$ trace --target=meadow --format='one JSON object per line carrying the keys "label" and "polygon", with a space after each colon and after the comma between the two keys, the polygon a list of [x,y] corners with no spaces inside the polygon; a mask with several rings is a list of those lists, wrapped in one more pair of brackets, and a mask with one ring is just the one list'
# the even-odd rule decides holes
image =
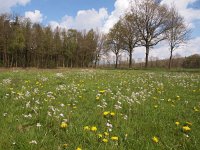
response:
{"label": "meadow", "polygon": [[200,73],[196,72],[176,72],[148,70],[110,70],[74,69],[72,70],[6,70],[0,72],[0,150],[61,150],[65,149],[74,150],[173,150],[200,150]]}

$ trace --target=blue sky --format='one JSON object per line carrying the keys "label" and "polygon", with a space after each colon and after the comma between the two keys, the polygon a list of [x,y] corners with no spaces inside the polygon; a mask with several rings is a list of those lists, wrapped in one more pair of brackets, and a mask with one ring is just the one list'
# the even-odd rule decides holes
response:
{"label": "blue sky", "polygon": [[114,4],[115,0],[33,0],[29,2],[25,7],[20,5],[15,5],[17,6],[12,7],[12,11],[13,11],[20,14],[21,15],[25,15],[23,14],[27,11],[41,10],[39,11],[45,16],[45,20],[44,18],[43,22],[45,24],[49,23],[48,22],[53,20],[58,21],[64,16],[67,14],[67,15],[75,17],[78,11],[81,10],[86,10],[94,8],[96,10],[100,9],[101,8],[107,8],[108,12],[111,12],[114,8]]}
{"label": "blue sky", "polygon": [[[0,13],[13,12],[25,17],[30,18],[32,22],[39,23],[43,24],[45,26],[50,25],[53,29],[58,26],[65,29],[74,28],[80,30],[93,28],[98,29],[106,34],[112,26],[118,21],[119,17],[125,13],[130,7],[130,2],[134,0],[0,0]],[[196,53],[200,54],[200,45],[199,47],[200,39],[200,0],[162,0],[162,4],[170,5],[173,3],[177,8],[179,12],[185,19],[187,26],[191,29],[192,33],[190,38],[187,44],[180,47],[174,52],[183,56],[187,56]],[[157,46],[150,52],[150,56],[154,57],[165,58],[169,57],[169,51],[168,46],[166,42],[162,42]],[[140,47],[134,50],[133,56],[137,59],[145,58],[144,48]]]}

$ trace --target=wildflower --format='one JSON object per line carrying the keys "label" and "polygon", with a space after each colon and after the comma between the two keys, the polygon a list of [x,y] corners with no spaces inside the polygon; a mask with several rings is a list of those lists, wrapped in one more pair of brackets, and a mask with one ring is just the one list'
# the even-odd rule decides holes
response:
{"label": "wildflower", "polygon": [[155,105],[154,108],[158,108],[158,105]]}
{"label": "wildflower", "polygon": [[118,141],[119,138],[117,136],[113,136],[112,138],[111,136],[111,140],[116,141]]}
{"label": "wildflower", "polygon": [[89,126],[85,126],[84,129],[85,130],[90,130],[90,127]]}
{"label": "wildflower", "polygon": [[180,122],[175,122],[175,123],[177,126],[180,125]]}
{"label": "wildflower", "polygon": [[159,141],[158,137],[155,136],[152,138],[153,142],[158,143]]}
{"label": "wildflower", "polygon": [[36,127],[41,127],[41,125],[42,124],[38,123],[37,122]]}
{"label": "wildflower", "polygon": [[68,126],[66,122],[62,122],[60,126],[62,128],[67,128],[67,126]]}
{"label": "wildflower", "polygon": [[187,125],[192,126],[192,123],[190,122],[186,122]]}
{"label": "wildflower", "polygon": [[98,138],[102,138],[104,136],[102,134],[98,134]]}
{"label": "wildflower", "polygon": [[106,136],[109,136],[109,133],[108,132],[104,132],[105,137]]}
{"label": "wildflower", "polygon": [[115,113],[113,112],[110,113],[111,116],[115,116]]}
{"label": "wildflower", "polygon": [[195,106],[194,109],[194,111],[197,112],[199,112],[199,108],[198,110]]}
{"label": "wildflower", "polygon": [[68,146],[68,144],[63,144],[63,148],[67,148]]}
{"label": "wildflower", "polygon": [[184,132],[187,132],[191,130],[192,129],[188,126],[183,126],[182,128]]}
{"label": "wildflower", "polygon": [[76,150],[83,150],[79,147],[77,147]]}
{"label": "wildflower", "polygon": [[96,99],[97,100],[99,100],[101,98],[97,96]]}
{"label": "wildflower", "polygon": [[92,126],[91,129],[91,131],[95,131],[93,132],[97,131],[97,127],[96,126]]}
{"label": "wildflower", "polygon": [[99,93],[101,94],[103,94],[107,91],[105,90],[100,90]]}
{"label": "wildflower", "polygon": [[102,113],[104,114],[102,115],[106,116],[110,114],[110,112],[108,111],[106,111]]}
{"label": "wildflower", "polygon": [[37,144],[37,141],[35,140],[33,140],[28,143],[30,144]]}
{"label": "wildflower", "polygon": [[108,143],[108,139],[104,138],[102,141],[105,143]]}

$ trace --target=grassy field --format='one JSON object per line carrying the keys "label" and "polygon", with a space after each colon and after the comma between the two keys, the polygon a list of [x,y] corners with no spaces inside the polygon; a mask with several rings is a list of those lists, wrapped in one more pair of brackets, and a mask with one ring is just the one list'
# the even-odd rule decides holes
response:
{"label": "grassy field", "polygon": [[64,149],[75,150],[171,150],[200,150],[200,73],[196,72],[178,72],[129,70],[78,70],[13,70],[0,72],[0,150],[60,150]]}

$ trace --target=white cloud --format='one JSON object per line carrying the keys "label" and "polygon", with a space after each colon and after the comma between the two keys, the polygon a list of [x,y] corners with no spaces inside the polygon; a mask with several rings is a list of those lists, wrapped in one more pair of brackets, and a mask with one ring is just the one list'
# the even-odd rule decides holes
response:
{"label": "white cloud", "polygon": [[117,23],[117,22],[122,15],[126,13],[129,9],[131,5],[130,5],[132,1],[133,0],[116,0],[115,5],[114,3],[115,8],[111,13],[111,14],[108,18],[108,19],[105,23],[103,28],[103,32],[105,32],[105,33],[109,32],[109,29],[112,28],[115,23]]}
{"label": "white cloud", "polygon": [[163,0],[162,3],[162,4],[166,4],[170,6],[172,4],[174,4],[179,12],[180,12],[181,15],[185,18],[186,22],[189,26],[189,27],[194,28],[196,27],[194,26],[193,21],[200,20],[200,11],[199,9],[195,9],[190,7],[191,8],[187,7],[191,4],[195,3],[198,0]]}
{"label": "white cloud", "polygon": [[43,20],[43,16],[39,10],[35,10],[34,12],[31,11],[25,12],[25,18],[28,18],[32,21],[30,22],[37,23],[41,23]]}
{"label": "white cloud", "polygon": [[62,18],[61,22],[52,21],[49,23],[52,27],[54,30],[57,26],[60,27],[65,28],[67,29],[72,28],[80,30],[86,29],[87,30],[92,28],[94,29],[99,28],[100,30],[103,26],[105,21],[108,17],[108,13],[106,9],[104,8],[100,8],[99,11],[94,10],[96,9],[82,10],[78,11],[76,16],[74,17],[69,16],[67,15]]}
{"label": "white cloud", "polygon": [[17,5],[21,5],[24,6],[32,0],[0,0],[0,13],[3,13],[8,12],[12,9],[10,8]]}

